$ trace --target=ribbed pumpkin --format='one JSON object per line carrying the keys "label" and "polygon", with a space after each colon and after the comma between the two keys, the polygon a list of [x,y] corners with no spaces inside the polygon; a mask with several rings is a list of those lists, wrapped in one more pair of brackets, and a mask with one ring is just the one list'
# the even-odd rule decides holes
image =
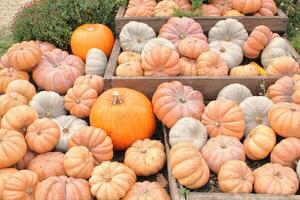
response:
{"label": "ribbed pumpkin", "polygon": [[15,80],[11,82],[10,82],[7,87],[6,89],[6,93],[16,92],[22,95],[27,98],[27,99],[29,102],[36,93],[35,86],[28,81],[26,80]]}
{"label": "ribbed pumpkin", "polygon": [[19,162],[15,164],[15,167],[20,170],[25,169],[29,168],[28,167],[29,162],[36,156],[35,153],[29,150],[28,149],[25,155],[24,155],[22,159],[18,161]]}
{"label": "ribbed pumpkin", "polygon": [[232,9],[234,10],[229,10],[226,12],[225,12],[223,16],[231,17],[236,16],[244,16],[244,14],[243,14],[237,10],[236,10]]}
{"label": "ribbed pumpkin", "polygon": [[262,4],[261,8],[259,9],[257,13],[254,14],[254,16],[273,16],[277,13],[277,9],[276,2],[273,0],[261,0]]}
{"label": "ribbed pumpkin", "polygon": [[285,75],[290,76],[296,74],[298,74],[300,70],[299,69],[299,65],[296,61],[296,60],[290,57],[284,56],[274,59],[270,64],[269,64],[266,70],[266,74],[269,76],[281,76]]}
{"label": "ribbed pumpkin", "polygon": [[45,53],[53,50],[56,49],[56,46],[48,42],[45,42],[44,40],[44,42],[37,40],[35,42],[38,46],[40,49],[43,55]]}
{"label": "ribbed pumpkin", "polygon": [[259,74],[259,73],[256,67],[250,64],[246,65],[234,67],[230,70],[230,76],[237,77],[249,77],[258,76]]}
{"label": "ribbed pumpkin", "polygon": [[0,70],[0,93],[4,93],[5,92],[8,85],[11,82],[18,79],[27,80],[29,80],[29,76],[28,73],[23,71],[17,70],[13,68],[5,68]]}
{"label": "ribbed pumpkin", "polygon": [[129,51],[125,51],[121,53],[120,54],[118,57],[118,63],[121,64],[131,62],[137,62],[141,63],[142,59],[141,58],[141,54],[134,52]]}
{"label": "ribbed pumpkin", "polygon": [[85,84],[89,85],[92,89],[96,90],[98,94],[101,94],[104,88],[104,82],[103,77],[102,77],[98,75],[92,75],[86,74],[88,75],[78,77],[75,81],[73,86]]}
{"label": "ribbed pumpkin", "polygon": [[[3,68],[11,68],[11,66],[8,60],[8,58],[7,53],[3,55],[2,55],[0,59],[0,64],[1,62],[0,66]],[[1,65],[2,63],[2,67]]]}
{"label": "ribbed pumpkin", "polygon": [[181,70],[181,71],[179,75],[182,76],[197,76],[197,69],[196,62],[195,60],[184,57],[181,57],[179,61],[179,66]]}
{"label": "ribbed pumpkin", "polygon": [[223,14],[232,9],[232,0],[209,0],[209,3],[219,8],[220,10],[221,8],[222,14]]}
{"label": "ribbed pumpkin", "polygon": [[114,88],[106,91],[99,97],[91,110],[90,117],[90,122],[92,126],[103,129],[112,139],[114,148],[119,150],[128,148],[132,143],[138,139],[150,138],[155,130],[155,118],[153,114],[152,109],[151,102],[141,93],[137,91],[131,89],[125,88]]}
{"label": "ribbed pumpkin", "polygon": [[208,51],[203,53],[198,57],[197,62],[197,72],[198,76],[227,76],[228,74],[228,67],[219,54],[212,51]]}
{"label": "ribbed pumpkin", "polygon": [[156,4],[156,1],[152,0],[130,0],[128,4],[128,6],[124,16],[127,17],[138,17],[136,16],[145,17],[149,17],[154,16],[154,12]]}
{"label": "ribbed pumpkin", "polygon": [[195,38],[189,37],[191,38],[186,38],[180,41],[178,46],[178,50],[181,56],[184,56],[193,59],[197,59],[201,53],[208,51],[209,49],[208,45],[207,40],[199,39],[200,38]]}
{"label": "ribbed pumpkin", "polygon": [[232,0],[232,7],[237,10],[240,11],[245,14],[251,14],[256,12],[260,9],[262,4],[261,0]]}
{"label": "ribbed pumpkin", "polygon": [[221,99],[225,99],[232,100],[238,103],[239,104],[247,98],[252,96],[252,94],[250,90],[245,86],[237,83],[234,83],[226,86],[218,93],[217,100]]}
{"label": "ribbed pumpkin", "polygon": [[26,105],[28,103],[27,98],[16,92],[10,92],[12,93],[7,93],[1,96],[0,97],[0,118],[2,118],[7,112],[8,111],[12,108],[21,105]]}
{"label": "ribbed pumpkin", "polygon": [[125,63],[118,65],[118,67],[116,69],[116,75],[119,76],[123,76],[127,77],[134,76],[143,76],[144,74],[144,72],[141,63],[137,62],[127,62],[129,63]]}
{"label": "ribbed pumpkin", "polygon": [[3,200],[3,192],[5,183],[6,183],[11,176],[17,172],[18,172],[18,170],[14,168],[2,168],[4,169],[0,169],[0,199]]}

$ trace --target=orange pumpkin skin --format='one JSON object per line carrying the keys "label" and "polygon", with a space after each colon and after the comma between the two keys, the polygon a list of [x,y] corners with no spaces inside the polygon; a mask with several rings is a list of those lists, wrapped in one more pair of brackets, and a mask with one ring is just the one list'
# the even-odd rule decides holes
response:
{"label": "orange pumpkin skin", "polygon": [[216,6],[215,6],[212,4],[202,4],[201,9],[203,16],[221,16],[222,14],[222,10]]}
{"label": "orange pumpkin skin", "polygon": [[237,10],[245,14],[249,14],[257,12],[261,7],[262,3],[261,0],[232,0],[232,7]]}
{"label": "orange pumpkin skin", "polygon": [[74,55],[79,56],[84,61],[89,50],[93,48],[97,48],[101,50],[109,57],[110,54],[112,50],[114,43],[114,37],[112,31],[106,26],[102,24],[84,24],[76,29],[72,34],[71,39],[71,48]]}
{"label": "orange pumpkin skin", "polygon": [[299,159],[300,155],[300,139],[294,138],[290,137],[292,138],[288,138],[284,139],[277,144],[273,150],[271,154],[271,162],[280,164],[283,166],[290,167],[295,169],[296,165],[296,163]]}
{"label": "orange pumpkin skin", "polygon": [[0,67],[1,65],[2,63],[2,68],[11,68],[11,65],[9,63],[7,53],[3,55],[2,56],[0,60]]}
{"label": "orange pumpkin skin", "polygon": [[42,52],[38,46],[34,41],[25,41],[23,42],[14,44],[8,51],[7,54],[9,62],[13,68],[20,70],[28,71],[32,68],[36,66],[39,62],[41,58],[42,54]]}
{"label": "orange pumpkin skin", "polygon": [[20,170],[25,169],[27,169],[29,162],[36,156],[35,153],[29,150],[28,149],[26,153],[23,157],[18,163],[16,163],[15,167]]}
{"label": "orange pumpkin skin", "polygon": [[5,183],[6,183],[11,176],[17,172],[18,172],[18,170],[14,168],[3,168],[5,169],[0,169],[0,199],[3,200],[3,192]]}
{"label": "orange pumpkin skin", "polygon": [[114,149],[120,150],[128,148],[132,143],[138,139],[143,139],[151,137],[155,129],[155,118],[153,114],[151,102],[147,98],[146,96],[139,92],[131,89],[125,88],[114,88],[108,90],[101,94],[92,108],[90,114],[90,120],[91,126],[104,130],[111,138],[113,143]]}
{"label": "orange pumpkin skin", "polygon": [[0,93],[4,93],[5,92],[8,85],[8,84],[14,80],[20,79],[25,80],[29,80],[29,76],[26,72],[14,69],[15,68],[5,68],[1,70],[0,71]]}
{"label": "orange pumpkin skin", "polygon": [[91,200],[92,198],[90,193],[89,188],[90,187],[87,181],[83,179],[76,179],[71,177],[63,176],[53,176],[55,177],[50,177],[46,179],[37,185],[35,195],[35,200],[52,200],[56,199],[60,200]]}
{"label": "orange pumpkin skin", "polygon": [[96,90],[98,94],[101,94],[104,88],[104,82],[103,77],[102,77],[98,75],[84,75],[86,76],[81,76],[76,79],[74,83],[74,86],[79,85],[85,84],[89,85],[92,89]]}
{"label": "orange pumpkin skin", "polygon": [[138,53],[129,51],[125,51],[121,53],[118,57],[118,64],[120,64],[132,62],[136,62],[140,63],[142,62],[141,55]]}
{"label": "orange pumpkin skin", "polygon": [[227,11],[232,10],[232,0],[210,0],[209,3],[219,8],[220,10],[221,8],[222,14],[225,14]]}
{"label": "orange pumpkin skin", "polygon": [[149,17],[154,16],[155,6],[157,5],[155,0],[130,0],[126,11],[124,16],[127,17],[135,17],[140,16]]}
{"label": "orange pumpkin skin", "polygon": [[179,75],[182,76],[197,76],[197,69],[196,62],[195,60],[184,57],[181,57],[179,63],[179,65],[181,69],[181,71]]}
{"label": "orange pumpkin skin", "polygon": [[60,129],[58,125],[52,120],[48,118],[41,118],[43,119],[38,119],[33,122],[27,129],[27,133],[25,137],[28,146],[30,150],[31,150],[38,153],[44,153],[50,151],[54,148],[58,141],[60,137]]}
{"label": "orange pumpkin skin", "polygon": [[254,14],[254,16],[274,16],[277,12],[277,8],[276,4],[274,0],[261,0],[262,4],[261,8],[259,9],[257,13]]}
{"label": "orange pumpkin skin", "polygon": [[48,178],[48,177],[65,175],[66,173],[63,164],[64,158],[64,154],[59,152],[49,152],[42,154],[38,155],[33,159],[29,162],[28,169],[34,172],[38,175],[39,180],[42,181]]}
{"label": "orange pumpkin skin", "polygon": [[228,76],[228,67],[219,54],[211,51],[208,51],[203,53],[198,57],[197,62],[197,70],[198,76]]}
{"label": "orange pumpkin skin", "polygon": [[234,67],[230,70],[230,76],[237,77],[244,77],[259,76],[259,74],[257,68],[254,66],[249,64],[247,65],[242,66]]}
{"label": "orange pumpkin skin", "polygon": [[193,59],[197,59],[201,53],[205,52],[209,50],[208,44],[206,40],[202,40],[197,38],[185,38],[179,42],[178,49],[179,53],[183,56]]}
{"label": "orange pumpkin skin", "polygon": [[200,119],[205,106],[202,93],[198,91],[194,90],[191,87],[183,85],[177,81],[173,81],[171,82],[165,82],[159,85],[154,94],[152,98],[153,111],[158,119],[165,125],[170,128],[180,119],[184,117],[192,117],[196,119]]}
{"label": "orange pumpkin skin", "polygon": [[13,92],[5,94],[1,96],[0,97],[0,118],[2,118],[7,112],[8,111],[12,108],[20,105],[24,105],[28,103],[27,98],[23,96],[20,94],[16,92]]}
{"label": "orange pumpkin skin", "polygon": [[266,70],[266,74],[269,76],[279,76],[286,75],[290,76],[296,74],[298,74],[300,70],[299,69],[299,64],[293,58],[284,56],[282,57],[277,58],[271,62],[268,66]]}
{"label": "orange pumpkin skin", "polygon": [[28,81],[26,80],[15,80],[11,82],[10,82],[7,87],[6,89],[6,93],[16,92],[27,98],[27,99],[29,102],[36,93],[35,86]]}
{"label": "orange pumpkin skin", "polygon": [[241,139],[243,136],[245,128],[245,123],[244,114],[235,101],[228,100],[224,99],[220,99],[215,101],[211,101],[206,107],[202,116],[202,123],[206,126],[208,133],[210,137],[214,137],[218,135],[223,135],[232,136]]}
{"label": "orange pumpkin skin", "polygon": [[243,49],[244,53],[247,58],[257,58],[260,54],[260,53],[267,45],[270,41],[272,39],[273,35],[272,31],[266,26],[262,25],[260,25],[254,28],[246,42],[243,45]]}
{"label": "orange pumpkin skin", "polygon": [[229,11],[225,12],[223,16],[243,16],[245,15],[236,10],[227,10]]}
{"label": "orange pumpkin skin", "polygon": [[255,192],[259,194],[288,195],[292,195],[296,193],[297,192],[299,187],[299,183],[296,172],[292,169],[288,167],[284,167],[279,164],[268,163],[253,171],[254,177],[255,178],[254,187]]}
{"label": "orange pumpkin skin", "polygon": [[135,62],[127,62],[129,63],[125,63],[118,65],[118,66],[116,70],[116,75],[119,76],[143,76],[144,74],[143,69],[141,63]]}
{"label": "orange pumpkin skin", "polygon": [[247,165],[245,162],[237,160],[227,161],[224,165],[222,165],[219,171],[218,177],[218,181],[221,191],[225,193],[239,194],[240,193],[251,193],[253,189],[254,177],[252,171]]}
{"label": "orange pumpkin skin", "polygon": [[293,137],[300,138],[300,131],[299,133],[300,127],[300,105],[292,103],[277,103],[279,104],[274,104],[269,111],[268,115],[268,119],[272,129],[279,135],[282,137]]}
{"label": "orange pumpkin skin", "polygon": [[48,42],[44,42],[37,40],[34,42],[37,44],[40,49],[42,53],[43,54],[44,54],[57,48],[56,47],[56,46]]}

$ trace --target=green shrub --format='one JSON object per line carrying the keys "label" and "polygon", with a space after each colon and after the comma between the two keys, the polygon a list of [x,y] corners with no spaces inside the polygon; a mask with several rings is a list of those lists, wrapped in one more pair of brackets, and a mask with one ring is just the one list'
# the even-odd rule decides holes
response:
{"label": "green shrub", "polygon": [[19,41],[35,39],[48,41],[54,44],[58,47],[67,50],[69,50],[70,37],[73,30],[80,25],[87,23],[100,23],[108,25],[113,31],[114,27],[114,20],[117,8],[120,5],[126,3],[126,0],[34,0],[23,8],[15,17],[11,26],[14,38]]}

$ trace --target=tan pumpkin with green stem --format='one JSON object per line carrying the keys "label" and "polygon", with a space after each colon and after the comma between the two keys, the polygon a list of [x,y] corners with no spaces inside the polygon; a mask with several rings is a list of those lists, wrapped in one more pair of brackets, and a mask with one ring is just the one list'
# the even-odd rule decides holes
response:
{"label": "tan pumpkin with green stem", "polygon": [[155,9],[155,16],[158,17],[168,17],[173,16],[175,15],[175,11],[174,10],[179,8],[178,4],[175,1],[171,0],[164,0],[160,1],[156,6]]}

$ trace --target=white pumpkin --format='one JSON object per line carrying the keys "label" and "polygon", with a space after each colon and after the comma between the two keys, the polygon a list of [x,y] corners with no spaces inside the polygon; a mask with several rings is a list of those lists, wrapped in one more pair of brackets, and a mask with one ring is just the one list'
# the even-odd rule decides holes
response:
{"label": "white pumpkin", "polygon": [[268,113],[273,104],[273,102],[266,97],[264,96],[254,96],[246,98],[243,102],[241,102],[239,106],[243,112],[246,124],[244,135],[247,136],[253,128],[254,128],[258,125],[262,124],[268,126],[269,126],[268,117]]}
{"label": "white pumpkin", "polygon": [[143,51],[144,47],[148,41],[156,37],[155,31],[149,26],[147,24],[139,22],[134,21],[130,21],[132,22],[127,23],[122,29],[119,35],[121,46],[124,51],[131,51],[140,53]]}
{"label": "white pumpkin", "polygon": [[298,159],[296,170],[298,177],[299,181],[300,179],[300,164]]}
{"label": "white pumpkin", "polygon": [[164,38],[154,38],[150,40],[146,43],[146,44],[141,54],[141,58],[143,59],[146,54],[150,52],[152,48],[159,46],[161,47],[162,46],[166,46],[171,48],[175,50],[177,50],[176,46],[170,41]]}
{"label": "white pumpkin", "polygon": [[33,97],[29,103],[29,106],[38,112],[39,118],[49,117],[47,118],[56,118],[67,113],[64,107],[64,98],[57,93],[52,91],[42,91],[33,96]]}
{"label": "white pumpkin", "polygon": [[279,57],[284,56],[292,57],[291,50],[287,40],[281,37],[273,38],[263,51],[261,55],[261,62],[265,69],[266,68],[267,68],[270,63],[275,59]]}
{"label": "white pumpkin", "polygon": [[235,101],[239,104],[247,98],[252,96],[252,94],[250,90],[245,86],[237,83],[233,83],[235,84],[231,84],[223,88],[218,94],[217,99],[226,99]]}
{"label": "white pumpkin", "polygon": [[184,117],[176,122],[174,126],[171,129],[169,133],[169,141],[171,146],[177,145],[176,144],[184,141],[189,142],[194,144],[196,148],[200,150],[206,143],[208,137],[206,128],[199,120],[189,117]]}
{"label": "white pumpkin", "polygon": [[242,23],[238,22],[236,19],[228,18],[228,19],[217,22],[214,27],[211,28],[208,35],[208,40],[209,42],[216,41],[227,41],[235,43],[241,46],[242,46],[247,39],[248,38],[248,34]]}
{"label": "white pumpkin", "polygon": [[73,133],[74,133],[78,130],[88,125],[85,121],[76,117],[72,115],[64,115],[59,117],[54,119],[54,120],[59,127],[60,129],[60,135],[61,133],[59,140],[56,145],[55,148],[57,151],[66,152],[67,152],[68,148],[68,143]]}
{"label": "white pumpkin", "polygon": [[229,68],[230,69],[234,67],[238,66],[242,63],[243,59],[243,51],[241,47],[242,46],[237,45],[236,43],[224,41],[211,41],[213,42],[209,43],[209,49],[219,54],[228,66]]}
{"label": "white pumpkin", "polygon": [[107,66],[107,58],[105,53],[101,50],[96,48],[93,48],[89,50],[86,57],[86,64],[85,73],[88,74],[95,75],[99,75],[103,76]]}

